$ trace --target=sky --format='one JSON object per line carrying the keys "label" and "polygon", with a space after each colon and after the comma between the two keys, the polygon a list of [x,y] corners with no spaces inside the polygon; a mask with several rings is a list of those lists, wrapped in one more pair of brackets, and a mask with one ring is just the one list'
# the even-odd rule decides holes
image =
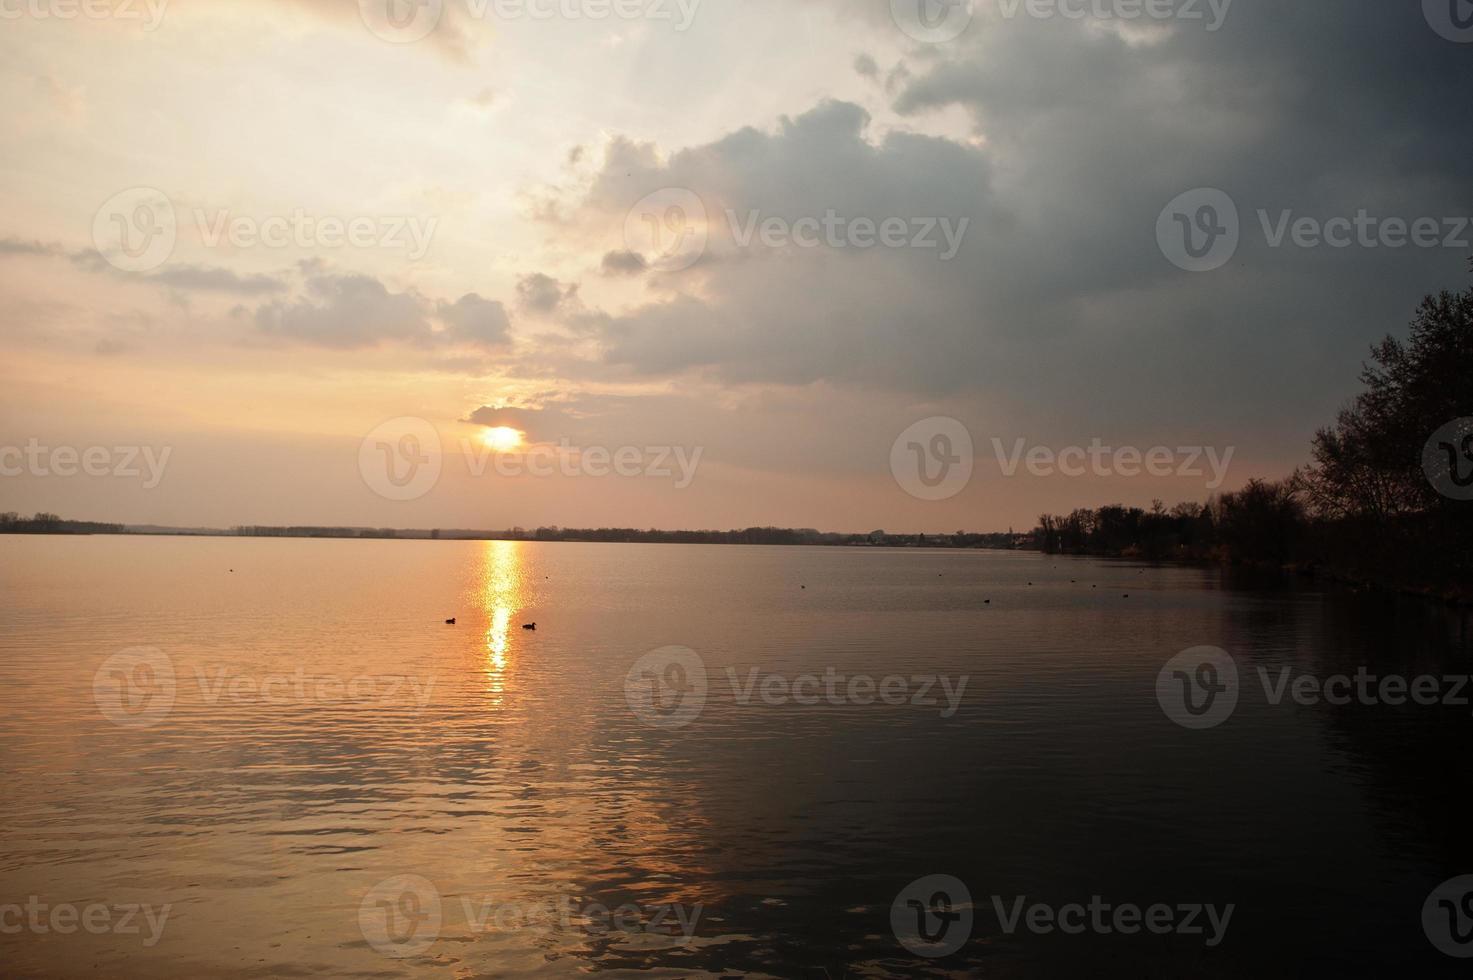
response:
{"label": "sky", "polygon": [[1404,329],[1424,293],[1467,286],[1473,243],[1473,4],[1458,0],[371,0],[0,0],[0,453],[0,510],[179,526],[302,524],[483,528],[541,525],[923,531],[1030,529],[1040,514],[1108,503],[1201,500],[1306,462],[1311,438],[1353,395],[1370,343]]}

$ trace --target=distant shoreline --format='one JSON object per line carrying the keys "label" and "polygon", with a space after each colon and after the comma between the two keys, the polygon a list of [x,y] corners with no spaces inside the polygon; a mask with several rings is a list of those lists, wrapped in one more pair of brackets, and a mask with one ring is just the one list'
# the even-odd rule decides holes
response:
{"label": "distant shoreline", "polygon": [[1038,551],[1031,532],[927,534],[893,534],[880,530],[867,533],[823,532],[808,528],[751,527],[726,531],[616,528],[572,528],[546,527],[529,530],[518,528],[502,530],[283,526],[246,526],[231,528],[183,528],[153,525],[128,525],[66,520],[43,514],[31,519],[16,519],[0,522],[0,533],[63,536],[99,535],[234,538],[270,538],[358,540],[522,541],[556,543],[561,542],[913,548],[966,550]]}
{"label": "distant shoreline", "polygon": [[[873,535],[805,532],[818,535],[818,540],[804,539],[793,529],[757,528],[731,532],[635,531],[633,537],[622,537],[629,529],[602,529],[604,537],[587,529],[541,529],[545,536],[507,531],[388,529],[358,528],[264,528],[214,529],[174,528],[146,525],[108,525],[63,521],[57,528],[20,530],[0,523],[0,534],[66,537],[113,536],[260,539],[302,539],[360,541],[517,541],[533,543],[570,543],[670,545],[693,544],[775,547],[833,547],[1024,552],[1045,557],[1132,561],[1168,565],[1254,567],[1292,577],[1308,577],[1331,584],[1465,608],[1473,605],[1473,598],[1459,590],[1442,590],[1383,581],[1346,569],[1313,562],[1280,564],[1271,561],[1231,560],[1224,556],[1057,552],[1040,549],[1028,536],[1014,533],[963,535],[964,539],[1013,539],[1013,543],[956,543],[957,535],[885,534],[877,540]],[[773,533],[796,536],[794,540],[772,540]],[[738,539],[750,535],[760,539]]]}

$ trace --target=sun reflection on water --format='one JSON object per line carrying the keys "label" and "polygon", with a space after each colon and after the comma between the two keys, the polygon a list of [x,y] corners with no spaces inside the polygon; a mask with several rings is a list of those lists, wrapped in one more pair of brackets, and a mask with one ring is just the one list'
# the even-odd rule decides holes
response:
{"label": "sun reflection on water", "polygon": [[508,635],[513,616],[523,603],[523,559],[516,541],[489,541],[484,543],[483,558],[483,604],[488,613],[489,627],[486,637],[488,690],[497,705],[504,694],[508,664]]}
{"label": "sun reflection on water", "polygon": [[510,608],[503,606],[499,606],[493,609],[492,621],[488,635],[488,646],[491,656],[491,662],[495,670],[504,670],[506,665],[506,658],[507,632],[512,613]]}

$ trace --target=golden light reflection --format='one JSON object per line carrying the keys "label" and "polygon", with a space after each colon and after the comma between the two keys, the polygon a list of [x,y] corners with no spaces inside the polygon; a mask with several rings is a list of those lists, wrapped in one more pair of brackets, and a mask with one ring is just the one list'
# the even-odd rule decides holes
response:
{"label": "golden light reflection", "polygon": [[523,588],[523,561],[518,542],[506,541],[489,541],[484,543],[483,578],[483,603],[488,614],[489,628],[486,636],[488,689],[497,705],[504,694],[508,661],[508,637],[513,617],[524,601]]}
{"label": "golden light reflection", "polygon": [[503,607],[497,607],[493,609],[491,625],[488,637],[488,646],[491,656],[491,662],[495,670],[504,670],[506,663],[506,655],[507,632],[512,612],[511,608]]}
{"label": "golden light reflection", "polygon": [[[545,655],[550,634],[524,634],[520,626],[545,600],[544,570],[536,563],[537,545],[513,541],[484,541],[478,578],[470,583],[487,617],[484,652],[476,651],[485,683],[484,708],[498,722],[494,763],[508,772],[530,763],[564,772],[580,790],[553,801],[526,800],[515,812],[486,816],[481,834],[519,842],[530,852],[557,854],[570,867],[588,867],[609,859],[608,840],[628,841],[618,852],[618,860],[635,869],[650,903],[722,902],[732,896],[737,880],[718,875],[719,829],[706,812],[639,789],[649,775],[649,754],[660,751],[658,733],[647,740],[637,735],[626,753],[607,758],[607,735],[599,712],[586,710],[588,703],[559,689],[566,681],[561,673],[538,668],[523,656],[533,649]],[[775,865],[781,854],[764,853],[761,859]]]}

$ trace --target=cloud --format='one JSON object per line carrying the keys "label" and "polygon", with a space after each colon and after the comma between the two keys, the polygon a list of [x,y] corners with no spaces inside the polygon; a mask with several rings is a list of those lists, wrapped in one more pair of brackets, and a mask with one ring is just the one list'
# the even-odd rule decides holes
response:
{"label": "cloud", "polygon": [[44,243],[36,240],[27,241],[11,237],[0,238],[0,256],[9,255],[55,256],[66,254],[61,245]]}
{"label": "cloud", "polygon": [[[433,301],[415,292],[394,292],[373,276],[333,272],[325,262],[315,258],[298,261],[294,272],[304,280],[302,295],[272,300],[252,310],[237,302],[228,312],[229,318],[251,320],[259,332],[277,338],[337,349],[365,348],[395,342],[421,347],[457,347],[499,352],[511,346],[510,319],[503,304],[471,292],[453,301]],[[70,250],[58,244],[7,237],[0,239],[0,256],[66,258],[78,269],[129,281],[162,286],[174,291],[176,302],[183,303],[182,293],[217,293],[250,297],[290,292],[293,282],[286,277],[261,274],[243,275],[223,267],[173,263],[148,273],[134,274],[119,271],[93,248]],[[562,298],[574,295],[576,287],[563,287],[548,279]],[[480,363],[461,359],[448,359],[445,365]]]}
{"label": "cloud", "polygon": [[153,283],[176,290],[232,293],[246,295],[281,292],[289,287],[284,279],[262,274],[242,275],[223,267],[188,264],[171,264],[153,272],[144,274],[124,273],[114,267],[95,249],[89,248],[70,250],[59,244],[7,237],[0,240],[0,256],[35,256],[68,258],[75,267],[91,273],[116,274],[132,280]]}
{"label": "cloud", "polygon": [[[636,200],[663,187],[698,189],[710,238],[704,261],[683,273],[657,276],[667,296],[630,310],[577,317],[571,324],[600,338],[605,362],[655,376],[696,368],[728,382],[771,381],[799,384],[825,379],[864,383],[953,387],[966,380],[966,362],[980,325],[968,305],[975,271],[963,276],[940,259],[940,249],[770,248],[741,245],[742,226],[775,218],[787,223],[832,213],[847,219],[905,219],[907,244],[923,232],[940,243],[936,219],[965,217],[972,226],[1006,227],[1014,221],[990,194],[990,163],[977,149],[930,137],[894,132],[872,143],[867,112],[853,104],[829,101],[796,118],[784,118],[772,134],[746,128],[711,144],[677,151],[664,160],[648,146],[618,139],[576,212],[582,221],[622,234],[623,217]],[[613,264],[634,265],[626,251]],[[963,237],[963,256],[973,244]]]}
{"label": "cloud", "polygon": [[578,286],[566,286],[555,279],[542,273],[534,273],[521,278],[517,284],[518,304],[525,310],[539,314],[551,314],[566,302],[575,299]]}
{"label": "cloud", "polygon": [[528,408],[481,406],[470,413],[463,421],[482,426],[493,427],[505,426],[527,431],[534,427],[535,422],[546,417],[544,410],[537,408]]}
{"label": "cloud", "polygon": [[636,252],[626,249],[608,251],[603,257],[600,268],[602,273],[607,276],[633,276],[644,272],[649,267],[643,256]]}
{"label": "cloud", "polygon": [[218,267],[191,265],[172,265],[142,277],[147,281],[179,289],[213,292],[223,292],[249,295],[253,294],[282,292],[289,286],[283,279],[260,274],[242,276],[230,270]]}
{"label": "cloud", "polygon": [[454,347],[496,350],[510,346],[509,319],[501,303],[470,293],[453,302],[434,302],[414,291],[394,292],[374,277],[358,274],[322,273],[308,277],[304,296],[267,303],[254,310],[253,320],[260,333],[297,342],[345,350],[399,343],[423,348]]}
{"label": "cloud", "polygon": [[536,405],[494,406],[483,405],[473,410],[461,421],[489,428],[506,427],[522,431],[528,442],[533,444],[588,435],[586,429],[580,429],[580,423],[589,414],[577,408],[577,402],[559,402]]}
{"label": "cloud", "polygon": [[454,303],[439,302],[437,309],[439,317],[445,325],[449,339],[488,349],[505,346],[510,343],[510,321],[505,309],[499,301],[487,300],[473,293],[462,297]]}
{"label": "cloud", "polygon": [[309,279],[307,286],[308,296],[288,302],[277,301],[256,309],[255,320],[258,328],[265,333],[322,346],[347,349],[375,345],[383,341],[425,341],[431,333],[425,301],[413,293],[392,293],[376,279],[362,275],[325,275]]}
{"label": "cloud", "polygon": [[[625,215],[638,200],[663,188],[688,188],[700,196],[709,238],[702,261],[676,272],[650,272],[651,291],[636,305],[582,311],[564,322],[595,340],[601,365],[641,377],[701,376],[723,385],[825,383],[899,395],[969,398],[1005,431],[1037,433],[1081,417],[1093,428],[1160,425],[1167,404],[1172,425],[1299,441],[1345,396],[1368,343],[1401,325],[1423,292],[1464,282],[1464,255],[1456,249],[1270,249],[1260,228],[1259,210],[1307,215],[1466,216],[1473,213],[1465,166],[1473,154],[1473,102],[1448,98],[1466,75],[1466,52],[1437,38],[1416,9],[1387,4],[1339,18],[1308,4],[1285,9],[1236,5],[1219,33],[1181,22],[1142,39],[1092,22],[980,19],[961,42],[913,54],[889,74],[896,112],[920,126],[964,112],[972,140],[875,128],[860,105],[829,101],[768,128],[742,128],[707,143],[669,149],[616,136],[582,197],[561,208],[570,239],[620,248]],[[843,216],[970,219],[966,238],[954,261],[915,249],[740,246],[732,231],[753,212],[790,222],[831,210]],[[1163,257],[1155,236],[1157,218],[1171,198],[1192,187],[1220,187],[1238,203],[1244,240],[1230,266],[1209,275],[1183,273]]]}

